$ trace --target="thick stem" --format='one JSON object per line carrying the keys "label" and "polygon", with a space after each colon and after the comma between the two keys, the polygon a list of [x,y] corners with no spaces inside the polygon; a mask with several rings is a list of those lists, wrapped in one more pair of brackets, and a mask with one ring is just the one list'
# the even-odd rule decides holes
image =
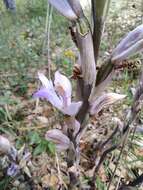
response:
{"label": "thick stem", "polygon": [[80,182],[78,172],[78,164],[77,164],[79,159],[78,156],[77,151],[79,148],[79,144],[78,144],[74,135],[74,132],[76,127],[72,125],[74,125],[75,124],[74,119],[75,118],[69,118],[68,125],[68,127],[67,134],[71,142],[71,144],[68,150],[67,151],[67,163],[69,178],[69,182],[68,189],[70,190],[75,189],[76,186],[80,184]]}
{"label": "thick stem", "polygon": [[99,52],[100,45],[102,33],[103,26],[102,19],[101,18],[97,18],[96,21],[96,27],[94,29],[93,37],[94,47],[94,51],[95,59],[97,60]]}
{"label": "thick stem", "polygon": [[111,0],[92,0],[92,11],[94,27],[93,30],[93,37],[94,49],[94,53],[96,61],[97,61],[101,39],[102,34],[103,30],[106,17],[107,14],[109,9],[110,1]]}
{"label": "thick stem", "polygon": [[124,185],[124,184],[119,187],[118,190],[128,190],[129,187],[134,187],[142,184],[140,183],[143,183],[143,172],[141,175],[134,180],[128,183],[128,185]]}

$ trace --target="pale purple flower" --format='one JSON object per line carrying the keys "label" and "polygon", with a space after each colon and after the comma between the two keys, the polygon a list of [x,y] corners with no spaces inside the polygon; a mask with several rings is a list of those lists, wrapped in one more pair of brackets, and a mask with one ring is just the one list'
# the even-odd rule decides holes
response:
{"label": "pale purple flower", "polygon": [[54,129],[47,131],[45,137],[46,139],[52,141],[54,144],[55,142],[56,148],[58,151],[59,151],[68,149],[70,145],[70,141],[68,137],[62,133],[59,129]]}
{"label": "pale purple flower", "polygon": [[130,56],[140,52],[143,50],[143,24],[137,27],[126,35],[117,46],[113,51],[111,56],[111,60],[114,62],[119,62],[125,59]]}
{"label": "pale purple flower", "polygon": [[121,100],[127,96],[125,95],[114,93],[107,93],[105,94],[104,94],[101,96],[97,98],[92,102],[91,103],[91,107],[90,111],[91,115],[97,114],[105,107],[116,102],[117,101]]}
{"label": "pale purple flower", "polygon": [[20,168],[17,164],[13,163],[12,163],[8,169],[7,171],[7,175],[13,177],[14,177],[20,172]]}
{"label": "pale purple flower", "polygon": [[42,88],[34,94],[34,97],[42,98],[46,98],[49,102],[63,113],[67,115],[73,116],[76,115],[80,108],[82,104],[82,102],[81,101],[77,102],[71,102],[71,98],[72,88],[71,84],[68,78],[60,73],[61,72],[57,71],[56,70],[55,75],[54,86],[52,82],[52,81],[47,79],[42,73],[38,73],[39,78],[42,83]]}

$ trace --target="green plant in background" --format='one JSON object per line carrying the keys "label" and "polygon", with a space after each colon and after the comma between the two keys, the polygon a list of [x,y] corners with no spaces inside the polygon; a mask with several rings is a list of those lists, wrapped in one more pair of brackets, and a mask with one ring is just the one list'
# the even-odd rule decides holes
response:
{"label": "green plant in background", "polygon": [[41,138],[38,132],[30,132],[28,135],[29,142],[31,146],[35,146],[34,150],[33,151],[33,155],[35,156],[40,154],[44,152],[48,153],[49,154],[54,155],[55,153],[55,147],[53,143],[45,140],[44,138]]}
{"label": "green plant in background", "polygon": [[9,183],[13,180],[9,177],[4,177],[6,178],[0,181],[0,186],[1,190],[5,190],[8,189],[6,190],[11,189],[9,187]]}
{"label": "green plant in background", "polygon": [[101,181],[99,177],[98,176],[96,180],[97,188],[97,189],[104,190],[106,190],[107,189],[105,184]]}

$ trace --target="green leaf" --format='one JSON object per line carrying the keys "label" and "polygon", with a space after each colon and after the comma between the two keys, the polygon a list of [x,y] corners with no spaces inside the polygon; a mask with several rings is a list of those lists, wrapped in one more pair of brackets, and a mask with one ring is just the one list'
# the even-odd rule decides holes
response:
{"label": "green leaf", "polygon": [[41,153],[46,151],[46,147],[41,144],[39,144],[34,150],[33,155],[36,156],[40,154],[41,154]]}
{"label": "green leaf", "polygon": [[104,190],[106,190],[107,189],[105,185],[100,179],[98,176],[96,180],[97,189]]}
{"label": "green leaf", "polygon": [[46,152],[53,155],[55,154],[55,145],[51,142],[48,141],[43,138],[40,138],[39,134],[35,132],[34,132],[30,138],[31,138],[30,141],[32,145],[35,144],[37,145],[33,152],[34,157],[35,156],[41,154],[42,152]]}
{"label": "green leaf", "polygon": [[51,143],[53,142],[48,142],[48,150],[47,151],[51,153],[53,156],[55,153],[55,144]]}
{"label": "green leaf", "polygon": [[41,143],[44,148],[46,152],[54,155],[55,153],[55,145],[51,142],[44,139],[42,139]]}
{"label": "green leaf", "polygon": [[7,177],[7,176],[2,180],[0,182],[0,190],[6,190],[11,180],[11,177]]}
{"label": "green leaf", "polygon": [[3,108],[0,108],[0,123],[4,121],[5,119],[6,121],[6,113]]}
{"label": "green leaf", "polygon": [[63,65],[68,65],[69,64],[69,60],[65,59],[63,61]]}
{"label": "green leaf", "polygon": [[30,132],[29,135],[30,143],[31,145],[35,144],[39,144],[41,141],[41,139],[38,133],[36,132]]}

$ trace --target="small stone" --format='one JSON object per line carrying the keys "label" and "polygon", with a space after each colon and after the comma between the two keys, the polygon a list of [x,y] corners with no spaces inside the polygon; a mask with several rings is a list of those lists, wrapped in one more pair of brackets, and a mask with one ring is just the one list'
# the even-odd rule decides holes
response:
{"label": "small stone", "polygon": [[18,187],[20,184],[21,183],[17,180],[13,182],[13,186]]}

